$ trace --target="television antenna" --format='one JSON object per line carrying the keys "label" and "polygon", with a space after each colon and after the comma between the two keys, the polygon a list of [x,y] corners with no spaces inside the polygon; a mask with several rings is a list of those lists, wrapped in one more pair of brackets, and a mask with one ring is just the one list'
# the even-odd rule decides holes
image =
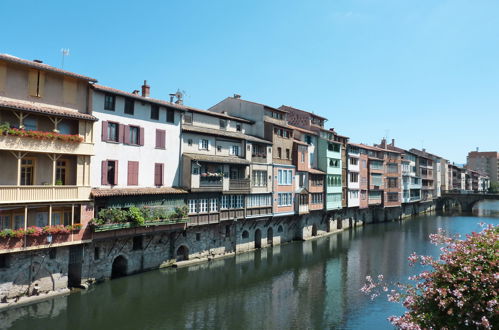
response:
{"label": "television antenna", "polygon": [[61,67],[63,70],[64,66],[64,63],[65,57],[70,55],[70,50],[67,48],[63,48],[61,49],[62,59]]}

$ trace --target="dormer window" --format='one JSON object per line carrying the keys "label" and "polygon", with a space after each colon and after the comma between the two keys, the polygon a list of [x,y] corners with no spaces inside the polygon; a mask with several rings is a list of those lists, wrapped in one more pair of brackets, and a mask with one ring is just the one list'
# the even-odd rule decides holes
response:
{"label": "dormer window", "polygon": [[109,94],[105,94],[104,101],[104,108],[105,110],[114,111],[115,109],[115,95]]}

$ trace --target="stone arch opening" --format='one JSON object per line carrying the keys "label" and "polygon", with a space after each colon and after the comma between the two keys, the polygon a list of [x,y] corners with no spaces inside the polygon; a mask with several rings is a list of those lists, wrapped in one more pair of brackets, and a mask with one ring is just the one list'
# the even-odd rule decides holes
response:
{"label": "stone arch opening", "polygon": [[122,277],[127,275],[127,267],[128,262],[126,258],[124,256],[120,255],[114,259],[112,266],[112,270],[111,277],[112,279]]}
{"label": "stone arch opening", "polygon": [[259,229],[258,228],[255,232],[255,237],[254,235],[255,243],[255,248],[257,249],[261,248],[261,230]]}
{"label": "stone arch opening", "polygon": [[277,229],[278,233],[282,233],[283,232],[283,228],[282,225],[279,225],[278,230]]}
{"label": "stone arch opening", "polygon": [[312,229],[312,235],[313,237],[317,236],[317,233],[318,229],[316,224],[313,224]]}
{"label": "stone arch opening", "polygon": [[273,244],[273,228],[271,227],[269,227],[267,231],[267,244],[272,246]]}
{"label": "stone arch opening", "polygon": [[342,227],[343,224],[341,219],[339,217],[337,220],[337,228],[338,230],[342,229],[343,225]]}
{"label": "stone arch opening", "polygon": [[243,239],[247,239],[249,236],[249,232],[245,230],[242,232],[242,237]]}
{"label": "stone arch opening", "polygon": [[184,244],[177,249],[176,256],[176,261],[182,261],[189,260],[189,250]]}

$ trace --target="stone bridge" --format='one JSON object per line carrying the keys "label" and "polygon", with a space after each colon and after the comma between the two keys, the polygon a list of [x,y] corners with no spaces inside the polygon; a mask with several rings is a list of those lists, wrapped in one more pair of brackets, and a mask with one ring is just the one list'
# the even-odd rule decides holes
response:
{"label": "stone bridge", "polygon": [[458,207],[464,212],[471,212],[475,204],[481,201],[488,200],[495,200],[499,201],[499,193],[477,192],[464,192],[446,191],[442,193],[442,195],[437,201],[436,206],[437,210],[449,210],[453,208]]}

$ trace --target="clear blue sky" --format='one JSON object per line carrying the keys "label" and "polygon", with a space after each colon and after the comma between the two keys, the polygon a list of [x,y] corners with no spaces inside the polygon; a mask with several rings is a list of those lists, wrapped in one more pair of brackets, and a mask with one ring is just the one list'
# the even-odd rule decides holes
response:
{"label": "clear blue sky", "polygon": [[352,142],[375,143],[386,135],[402,148],[421,147],[460,163],[464,162],[467,152],[478,147],[482,150],[499,150],[499,0],[411,0],[261,1],[58,1],[2,0],[0,4],[3,32],[0,36],[0,51],[28,59],[40,59],[51,65],[61,66],[61,48],[69,48],[71,53],[66,60],[65,69],[95,77],[102,84],[129,91],[139,88],[145,78],[150,83],[152,96],[165,99],[179,88],[187,93],[186,104],[205,109],[232,94],[239,93],[246,99],[276,106],[284,104],[309,110],[329,118],[329,126],[350,137]]}

